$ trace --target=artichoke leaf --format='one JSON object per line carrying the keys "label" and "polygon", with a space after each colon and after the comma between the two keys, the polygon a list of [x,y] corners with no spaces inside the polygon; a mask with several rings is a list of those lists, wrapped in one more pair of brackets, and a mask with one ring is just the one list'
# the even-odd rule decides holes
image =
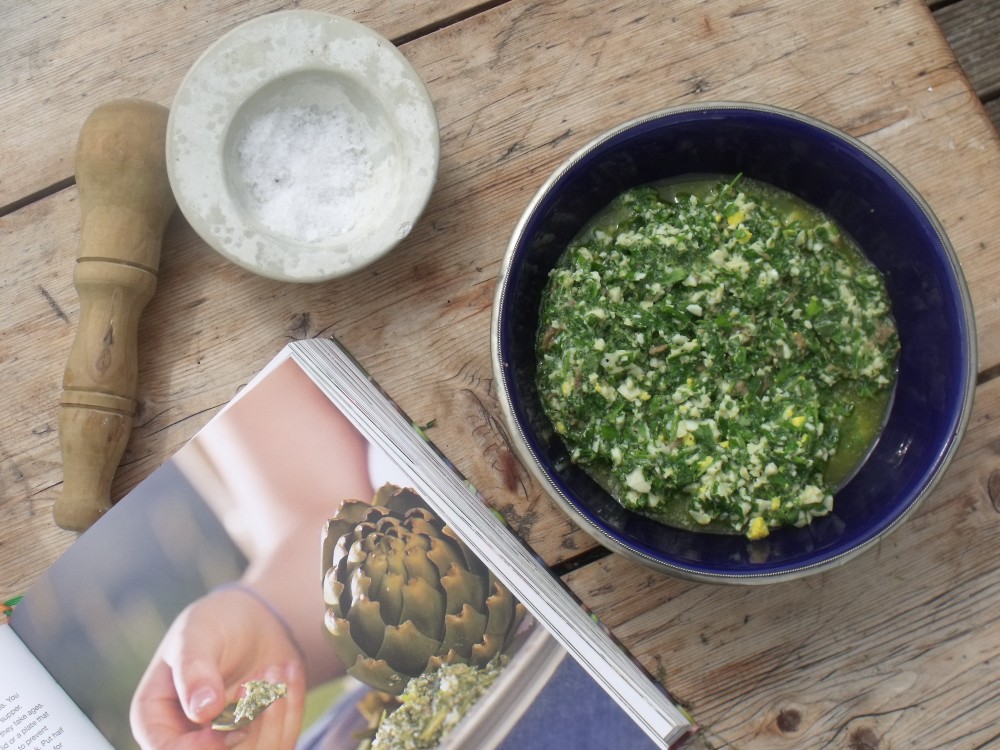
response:
{"label": "artichoke leaf", "polygon": [[440,643],[437,639],[426,638],[410,620],[399,625],[386,627],[381,648],[374,655],[376,659],[383,660],[395,670],[412,677],[422,673],[429,659],[439,650]]}
{"label": "artichoke leaf", "polygon": [[371,504],[373,506],[379,506],[389,508],[393,499],[399,493],[399,488],[394,485],[386,483],[379,487],[376,492]]}
{"label": "artichoke leaf", "polygon": [[494,635],[504,637],[513,632],[526,614],[526,609],[499,580],[493,579],[493,594],[486,599],[488,622],[485,632]]}
{"label": "artichoke leaf", "polygon": [[429,510],[422,508],[416,508],[407,513],[406,518],[407,524],[412,531],[416,534],[427,537],[432,538],[440,536],[441,524]]}
{"label": "artichoke leaf", "polygon": [[381,579],[377,588],[370,589],[370,596],[381,604],[381,616],[386,623],[392,625],[398,624],[405,619],[402,615],[405,603],[404,598],[405,572],[388,571]]}
{"label": "artichoke leaf", "polygon": [[388,555],[393,550],[393,546],[400,541],[402,531],[401,520],[393,516],[386,516],[381,518],[376,522],[374,531],[369,537],[367,542],[373,548],[381,547]]}
{"label": "artichoke leaf", "polygon": [[385,484],[377,490],[375,497],[375,503],[386,507],[394,512],[403,515],[411,509],[424,507],[423,499],[411,489],[398,487],[390,484]]}
{"label": "artichoke leaf", "polygon": [[439,642],[443,635],[445,608],[445,596],[441,590],[422,578],[410,578],[403,587],[402,594],[403,603],[398,622],[411,621],[422,634]]}
{"label": "artichoke leaf", "polygon": [[376,550],[378,536],[375,523],[365,519],[352,532],[344,537],[344,541],[348,548],[348,560],[351,565],[355,566],[363,563],[367,555]]}
{"label": "artichoke leaf", "polygon": [[398,533],[392,534],[386,532],[381,541],[383,551],[387,558],[387,570],[394,573],[405,573],[405,568],[403,563],[403,559],[407,546],[407,538],[411,535],[407,529],[397,526],[393,526],[393,530]]}
{"label": "artichoke leaf", "polygon": [[493,593],[485,599],[488,618],[488,622],[485,632],[492,634],[505,634],[509,628],[514,616],[515,599],[503,584],[492,578],[491,585]]}
{"label": "artichoke leaf", "polygon": [[[381,580],[388,568],[388,559],[379,549],[367,555],[354,569],[351,578],[352,596],[356,598],[361,595],[367,595],[373,591],[377,591],[381,585]],[[362,577],[366,580],[365,588],[355,589],[355,581],[361,582]]]}
{"label": "artichoke leaf", "polygon": [[410,678],[393,669],[385,661],[374,659],[360,655],[353,665],[347,668],[347,673],[359,680],[378,690],[395,695],[401,694],[405,688]]}
{"label": "artichoke leaf", "polygon": [[491,571],[472,551],[462,539],[448,526],[444,526],[441,532],[442,538],[449,539],[458,549],[460,553],[460,560],[464,567],[469,570],[472,574],[485,579],[491,575]]}
{"label": "artichoke leaf", "polygon": [[331,562],[331,566],[339,568],[346,568],[349,560],[350,549],[354,542],[353,538],[350,534],[346,534],[338,539],[334,547]]}
{"label": "artichoke leaf", "polygon": [[426,537],[414,535],[407,540],[407,544],[403,557],[403,563],[408,579],[418,578],[427,581],[431,586],[439,587],[441,574],[438,568],[426,555],[430,545]]}
{"label": "artichoke leaf", "polygon": [[439,536],[427,536],[430,546],[426,554],[427,558],[433,563],[438,570],[441,577],[443,577],[455,563],[462,560],[462,556],[460,550],[456,548],[452,541]]}
{"label": "artichoke leaf", "polygon": [[445,653],[439,654],[434,656],[429,659],[425,672],[426,673],[434,671],[444,664],[454,664],[456,663],[467,664],[468,660],[462,657],[455,650],[449,650]]}
{"label": "artichoke leaf", "polygon": [[370,655],[377,653],[381,646],[386,624],[380,615],[380,604],[365,597],[354,601],[345,619],[350,624],[351,636],[362,652]]}
{"label": "artichoke leaf", "polygon": [[350,533],[368,510],[368,504],[357,500],[349,499],[343,501],[338,507],[333,518],[329,519],[324,526],[322,534],[322,561],[324,570],[335,563],[334,552],[340,540],[346,535]]}
{"label": "artichoke leaf", "polygon": [[349,598],[341,594],[341,607],[346,611],[351,608],[352,603],[369,597],[372,586],[372,580],[367,574],[367,568],[358,568],[353,570],[347,582]]}
{"label": "artichoke leaf", "polygon": [[498,637],[487,633],[483,635],[482,640],[478,643],[473,645],[470,655],[470,663],[476,666],[481,667],[485,666],[494,656],[501,652],[505,644],[505,640],[502,636]]}
{"label": "artichoke leaf", "polygon": [[350,559],[353,564],[362,564],[367,556],[379,553],[382,549],[382,540],[383,532],[378,528],[378,524],[370,523],[365,523],[358,526],[354,537],[351,542]]}
{"label": "artichoke leaf", "polygon": [[465,659],[469,658],[473,645],[481,640],[485,631],[487,616],[478,612],[470,604],[465,604],[459,614],[449,614],[444,617],[445,629],[445,635],[441,642],[441,651],[453,649]]}
{"label": "artichoke leaf", "polygon": [[449,614],[458,614],[464,605],[471,604],[478,609],[484,609],[484,601],[487,595],[484,580],[474,575],[457,563],[453,563],[447,570],[446,575],[441,578],[441,586],[447,594],[446,607]]}
{"label": "artichoke leaf", "polygon": [[352,664],[359,658],[365,655],[352,638],[350,624],[347,620],[332,615],[328,610],[323,618],[331,648],[345,667]]}
{"label": "artichoke leaf", "polygon": [[345,589],[344,584],[337,578],[337,570],[332,568],[324,575],[323,582],[323,596],[325,604],[329,607],[333,609],[335,615],[341,618],[344,614],[341,605],[341,597]]}

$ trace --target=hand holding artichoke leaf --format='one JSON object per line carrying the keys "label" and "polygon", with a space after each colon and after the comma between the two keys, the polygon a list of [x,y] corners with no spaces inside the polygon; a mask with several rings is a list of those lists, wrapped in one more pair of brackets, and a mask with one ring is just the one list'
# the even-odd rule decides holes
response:
{"label": "hand holding artichoke leaf", "polygon": [[526,611],[500,581],[413,491],[386,484],[378,490],[371,505],[355,500],[344,500],[336,516],[327,522],[323,540],[323,589],[326,606],[325,624],[334,650],[351,675],[377,689],[399,696],[410,679],[447,663],[465,663],[482,667],[509,644]]}

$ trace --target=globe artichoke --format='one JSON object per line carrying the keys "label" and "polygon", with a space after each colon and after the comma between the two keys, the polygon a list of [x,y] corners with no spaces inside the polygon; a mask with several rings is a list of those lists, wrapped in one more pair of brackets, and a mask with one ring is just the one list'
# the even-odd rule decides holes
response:
{"label": "globe artichoke", "polygon": [[408,681],[445,663],[466,663],[482,667],[509,644],[526,610],[500,581],[413,491],[386,484],[378,490],[371,505],[355,500],[344,500],[335,517],[327,522],[323,538],[323,589],[326,606],[325,625],[333,648],[351,675],[377,689],[396,695],[402,694]]}

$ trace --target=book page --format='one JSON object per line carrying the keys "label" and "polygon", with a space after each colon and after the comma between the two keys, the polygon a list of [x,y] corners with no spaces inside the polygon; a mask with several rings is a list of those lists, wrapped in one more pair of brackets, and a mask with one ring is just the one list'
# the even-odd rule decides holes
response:
{"label": "book page", "polygon": [[0,750],[57,750],[84,747],[95,750],[112,749],[110,745],[59,687],[8,626],[0,626],[0,660],[3,664],[0,674]]}

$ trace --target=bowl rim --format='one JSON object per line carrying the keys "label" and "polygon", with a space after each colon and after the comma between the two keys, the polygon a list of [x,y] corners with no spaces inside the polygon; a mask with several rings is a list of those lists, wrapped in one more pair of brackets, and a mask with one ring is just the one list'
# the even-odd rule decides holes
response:
{"label": "bowl rim", "polygon": [[[228,260],[256,274],[281,281],[317,282],[346,276],[382,258],[410,233],[429,202],[438,174],[440,155],[439,125],[431,96],[415,68],[393,43],[369,27],[340,15],[309,9],[287,9],[256,16],[229,29],[198,56],[177,86],[168,118],[166,140],[168,178],[182,214],[202,240]],[[401,180],[399,195],[382,213],[391,213],[365,234],[350,231],[326,241],[307,242],[278,236],[245,217],[228,185],[225,149],[234,119],[249,100],[272,85],[300,74],[346,77],[388,113],[401,156],[397,170]],[[259,55],[254,64],[238,69],[232,60],[252,44],[278,50],[273,56]],[[375,48],[358,61],[342,49],[344,45],[365,41]],[[374,68],[359,73],[361,62]]]}
{"label": "bowl rim", "polygon": [[[519,218],[501,261],[491,314],[491,358],[500,406],[517,456],[540,486],[575,523],[603,546],[632,560],[686,580],[714,583],[760,584],[791,580],[838,567],[877,543],[913,513],[940,482],[967,430],[975,394],[978,370],[977,331],[971,297],[960,262],[942,225],[926,201],[899,171],[875,150],[855,137],[821,120],[790,109],[763,103],[739,101],[708,101],[667,107],[637,117],[606,130],[579,148],[562,162],[536,191]],[[669,561],[645,551],[642,545],[629,543],[604,529],[578,507],[540,460],[517,417],[508,380],[511,371],[505,364],[502,343],[505,306],[512,265],[527,226],[537,210],[553,189],[579,162],[606,143],[631,130],[660,119],[677,115],[723,113],[750,112],[767,114],[797,122],[824,132],[867,157],[908,195],[935,233],[950,270],[966,330],[964,371],[965,375],[956,423],[937,459],[931,474],[909,505],[848,549],[807,564],[787,564],[756,572],[708,572],[691,565]]]}

